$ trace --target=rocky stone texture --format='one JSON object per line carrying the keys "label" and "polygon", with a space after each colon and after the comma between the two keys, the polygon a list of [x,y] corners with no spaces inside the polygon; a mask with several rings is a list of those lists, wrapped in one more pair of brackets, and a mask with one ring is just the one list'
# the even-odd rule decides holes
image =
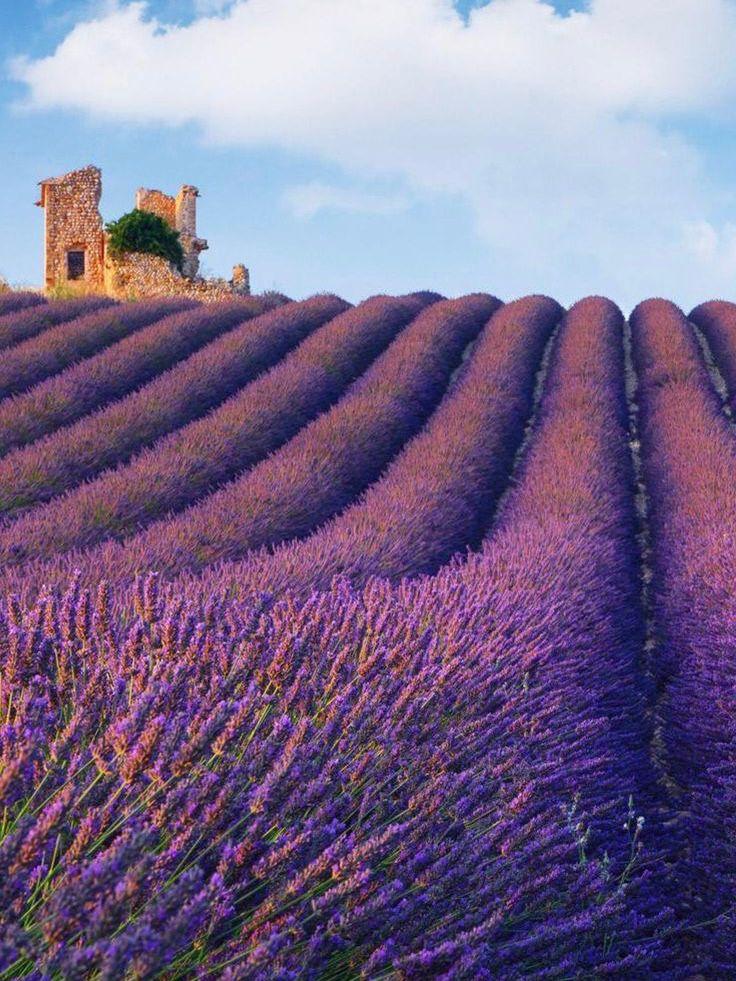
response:
{"label": "rocky stone texture", "polygon": [[236,264],[233,268],[231,283],[233,290],[238,293],[246,295],[250,295],[250,281],[249,270],[242,264]]}
{"label": "rocky stone texture", "polygon": [[104,287],[104,263],[105,247],[103,227],[99,209],[102,186],[101,172],[97,167],[89,166],[60,177],[40,181],[41,196],[37,204],[45,210],[45,273],[44,280],[46,289],[69,284],[82,290],[101,291]]}
{"label": "rocky stone texture", "polygon": [[101,170],[91,166],[41,182],[41,199],[36,203],[45,209],[46,228],[45,247],[45,285],[47,290],[64,285],[85,292],[105,292],[116,298],[154,297],[184,295],[206,302],[230,298],[233,294],[250,295],[249,271],[241,264],[234,267],[232,281],[199,277],[199,254],[208,248],[207,241],[196,236],[196,201],[200,191],[192,185],[183,185],[176,198],[156,189],[140,188],[136,194],[136,208],[157,214],[179,232],[184,252],[184,260],[181,272],[161,257],[138,253],[115,257],[109,254],[99,208],[102,186]]}
{"label": "rocky stone texture", "polygon": [[140,188],[136,193],[136,208],[159,216],[173,228],[176,228],[176,203],[175,198],[160,191],[154,189]]}
{"label": "rocky stone texture", "polygon": [[180,239],[184,252],[182,271],[186,278],[195,278],[199,271],[199,254],[208,248],[207,241],[198,237],[196,229],[196,200],[199,195],[198,189],[192,185],[183,185],[176,197],[170,196],[159,190],[143,188],[139,189],[136,196],[136,207],[141,210],[152,212],[165,220],[169,225],[180,233]]}
{"label": "rocky stone texture", "polygon": [[143,253],[130,253],[121,257],[108,256],[105,267],[105,292],[109,295],[122,300],[155,297],[184,295],[203,302],[214,302],[233,298],[233,294],[246,295],[251,291],[238,288],[234,283],[221,279],[186,278],[164,258]]}

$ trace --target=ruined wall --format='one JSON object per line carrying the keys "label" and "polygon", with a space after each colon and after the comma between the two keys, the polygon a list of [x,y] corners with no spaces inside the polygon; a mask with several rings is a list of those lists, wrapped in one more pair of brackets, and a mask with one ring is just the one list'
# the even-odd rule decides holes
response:
{"label": "ruined wall", "polygon": [[175,267],[162,257],[139,253],[132,253],[119,257],[108,256],[105,268],[105,290],[109,295],[123,300],[156,297],[179,296],[184,295],[203,302],[213,302],[230,299],[235,295],[248,295],[249,289],[233,288],[234,284],[224,280],[187,279],[181,275]]}
{"label": "ruined wall", "polygon": [[176,228],[180,233],[180,238],[184,251],[184,257],[182,269],[184,275],[192,278],[197,276],[199,272],[199,257],[201,252],[208,249],[207,241],[197,236],[197,199],[200,193],[194,185],[183,185],[175,198],[176,212]]}
{"label": "ruined wall", "polygon": [[[47,289],[62,285],[89,291],[101,290],[104,286],[104,235],[99,208],[102,186],[100,169],[90,166],[57,178],[41,181],[41,197],[38,203],[45,211],[45,262],[44,281]],[[69,279],[69,252],[84,253],[84,275],[77,279]]]}
{"label": "ruined wall", "polygon": [[197,277],[199,270],[199,254],[208,248],[207,240],[197,238],[196,225],[196,201],[200,191],[192,185],[183,185],[175,198],[155,189],[140,188],[136,195],[136,208],[156,214],[164,220],[174,229],[180,232],[180,240],[184,253],[182,268],[184,276],[190,278]]}
{"label": "ruined wall", "polygon": [[[161,297],[183,295],[209,302],[250,294],[249,272],[242,264],[234,267],[232,280],[200,278],[198,274],[200,252],[208,248],[207,241],[196,236],[196,203],[199,192],[193,185],[183,185],[176,198],[155,189],[140,188],[136,194],[136,208],[158,215],[180,233],[185,254],[182,273],[161,257],[136,252],[115,258],[107,253],[107,240],[99,210],[102,187],[101,170],[91,166],[41,182],[41,199],[36,203],[45,209],[45,289],[67,284],[81,291],[104,292],[116,298]],[[85,271],[80,278],[69,281],[68,271],[79,271],[81,262]],[[79,252],[84,254],[83,264]]]}
{"label": "ruined wall", "polygon": [[233,291],[246,295],[250,295],[250,279],[249,270],[242,264],[236,264],[233,268],[231,284]]}
{"label": "ruined wall", "polygon": [[156,214],[168,223],[174,229],[185,235],[196,238],[196,200],[199,195],[199,189],[192,185],[183,185],[176,196],[169,195],[157,189],[139,188],[136,194],[136,208]]}
{"label": "ruined wall", "polygon": [[193,238],[197,238],[196,217],[196,200],[199,195],[198,189],[191,185],[183,185],[177,195],[175,201],[175,227],[183,235]]}
{"label": "ruined wall", "polygon": [[137,209],[158,215],[172,227],[176,229],[176,201],[173,197],[155,189],[140,188],[137,192],[135,205]]}

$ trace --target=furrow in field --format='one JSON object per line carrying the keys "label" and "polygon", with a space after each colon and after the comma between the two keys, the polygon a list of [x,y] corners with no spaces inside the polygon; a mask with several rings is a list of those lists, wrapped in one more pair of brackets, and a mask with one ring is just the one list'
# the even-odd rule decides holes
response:
{"label": "furrow in field", "polygon": [[636,536],[639,558],[640,604],[644,619],[643,670],[649,685],[648,706],[647,713],[651,723],[651,751],[652,761],[661,782],[663,797],[671,799],[671,778],[663,764],[661,753],[661,733],[657,718],[656,703],[661,694],[657,683],[655,665],[656,639],[656,622],[652,599],[652,588],[654,573],[651,523],[650,519],[651,503],[643,466],[641,442],[641,411],[638,395],[638,379],[633,357],[631,324],[628,320],[624,326],[625,377],[629,422],[629,447],[633,470],[636,526]]}
{"label": "furrow in field", "polygon": [[642,452],[645,477],[650,492],[654,566],[652,598],[657,632],[655,663],[662,696],[657,704],[665,768],[671,775],[678,808],[681,855],[674,873],[682,926],[675,951],[680,963],[707,977],[726,977],[736,959],[736,946],[730,924],[736,904],[736,726],[734,722],[736,627],[736,551],[733,546],[736,527],[736,440],[706,366],[695,333],[679,309],[665,300],[643,302],[632,315],[634,359],[639,376],[639,399],[642,416]]}
{"label": "furrow in field", "polygon": [[75,362],[91,356],[106,347],[163,318],[180,311],[199,307],[191,301],[180,299],[155,300],[118,305],[80,317],[68,323],[57,324],[36,337],[24,341],[5,351],[0,362],[0,399],[22,392],[66,368]]}
{"label": "furrow in field", "polygon": [[424,428],[394,460],[382,478],[366,491],[360,500],[307,539],[244,560],[237,570],[224,567],[221,573],[276,593],[326,588],[338,573],[358,583],[375,574],[391,578],[433,572],[459,550],[478,544],[490,522],[496,503],[509,481],[512,465],[533,407],[536,375],[548,340],[563,311],[556,302],[544,297],[528,297],[501,308],[491,318],[452,388]]}
{"label": "furrow in field", "polygon": [[34,337],[51,327],[61,323],[67,323],[77,318],[107,307],[115,306],[114,301],[106,297],[98,296],[89,296],[76,299],[60,300],[24,308],[16,312],[0,316],[0,349],[5,349]]}
{"label": "furrow in field", "polygon": [[[208,412],[275,363],[316,328],[348,308],[347,302],[325,294],[300,303],[288,304],[250,320],[239,323],[189,357],[130,394],[28,446],[17,448],[0,461],[0,512],[6,519],[24,508],[55,497],[112,466],[125,462],[135,452]],[[49,422],[30,412],[9,422],[17,436],[40,428]],[[4,414],[0,405],[0,421]]]}
{"label": "furrow in field", "polygon": [[129,393],[218,337],[262,312],[259,300],[249,299],[197,307],[172,314],[141,326],[133,333],[96,354],[39,383],[28,391],[0,402],[0,454],[28,444]]}

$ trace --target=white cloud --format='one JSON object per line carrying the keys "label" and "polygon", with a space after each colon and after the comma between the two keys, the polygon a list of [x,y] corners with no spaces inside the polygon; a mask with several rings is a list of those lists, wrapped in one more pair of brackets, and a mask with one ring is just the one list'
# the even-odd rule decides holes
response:
{"label": "white cloud", "polygon": [[409,201],[406,195],[386,193],[334,186],[317,181],[287,187],[282,197],[283,202],[296,217],[302,219],[310,219],[322,211],[335,211],[379,215],[391,215],[409,208]]}
{"label": "white cloud", "polygon": [[[489,245],[495,287],[504,294],[534,288],[553,290],[564,299],[594,289],[606,289],[625,301],[647,293],[687,288],[703,296],[736,279],[736,256],[729,246],[713,254],[694,245],[693,228],[718,221],[721,194],[702,175],[698,155],[677,130],[685,115],[728,116],[736,88],[736,6],[732,0],[591,0],[587,10],[562,18],[544,0],[495,0],[473,11],[466,25],[449,0],[240,0],[220,16],[201,16],[187,26],[165,26],[147,17],[145,3],[122,4],[95,20],[77,25],[50,58],[16,63],[15,75],[27,83],[30,107],[77,109],[99,118],[169,125],[198,123],[209,141],[248,146],[275,146],[338,166],[361,187],[375,179],[399,181],[411,195],[457,194],[473,207],[479,232]],[[287,202],[305,215],[330,206],[366,211],[382,201],[367,193],[313,185],[286,194]]]}

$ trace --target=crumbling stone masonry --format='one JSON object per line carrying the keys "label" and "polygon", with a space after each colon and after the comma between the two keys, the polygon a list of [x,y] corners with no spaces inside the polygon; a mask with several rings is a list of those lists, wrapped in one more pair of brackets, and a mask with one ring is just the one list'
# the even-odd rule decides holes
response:
{"label": "crumbling stone masonry", "polygon": [[106,262],[104,293],[122,299],[145,297],[183,295],[205,302],[232,299],[233,294],[248,295],[250,289],[238,289],[233,281],[215,279],[185,278],[163,257],[142,253],[129,253]]}
{"label": "crumbling stone masonry", "polygon": [[62,284],[76,284],[92,292],[104,290],[105,243],[103,225],[99,210],[102,187],[101,170],[91,166],[56,178],[40,181],[41,195],[37,203],[45,211],[45,288],[49,289]]}
{"label": "crumbling stone masonry", "polygon": [[173,228],[177,227],[176,203],[175,198],[160,191],[152,189],[140,188],[136,194],[136,208],[158,215]]}
{"label": "crumbling stone masonry", "polygon": [[182,272],[186,278],[195,278],[199,273],[199,254],[208,248],[207,241],[197,237],[196,226],[196,200],[199,195],[198,189],[191,185],[183,185],[176,197],[165,194],[158,190],[142,188],[138,190],[136,197],[136,207],[141,210],[152,212],[160,217],[180,233],[180,239],[184,252]]}
{"label": "crumbling stone masonry", "polygon": [[184,252],[184,260],[181,272],[162,258],[138,253],[118,257],[110,255],[99,209],[102,187],[101,171],[97,167],[89,166],[59,177],[40,181],[41,196],[37,204],[45,210],[45,288],[49,290],[62,286],[86,292],[104,292],[119,298],[188,295],[206,302],[250,293],[249,271],[241,264],[235,265],[231,281],[205,279],[199,275],[199,254],[208,248],[207,241],[198,237],[196,227],[196,201],[200,191],[192,185],[183,185],[175,198],[155,189],[140,188],[136,195],[136,208],[157,214],[179,232]]}

